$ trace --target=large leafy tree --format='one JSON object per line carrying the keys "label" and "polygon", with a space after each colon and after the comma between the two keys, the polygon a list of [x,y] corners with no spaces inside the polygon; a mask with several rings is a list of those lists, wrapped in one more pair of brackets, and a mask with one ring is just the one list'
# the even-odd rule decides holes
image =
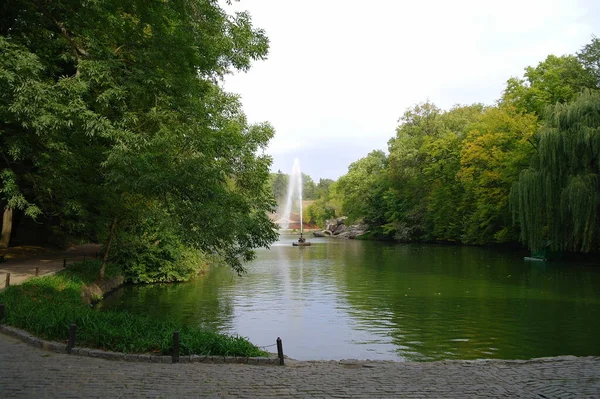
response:
{"label": "large leafy tree", "polygon": [[581,252],[596,251],[600,248],[600,92],[583,92],[574,102],[552,106],[548,111],[544,126],[537,138],[537,154],[533,157],[530,167],[522,171],[511,192],[511,203],[520,226],[523,240],[532,250],[538,250],[548,246],[554,250],[565,250]]}
{"label": "large leafy tree", "polygon": [[470,243],[480,243],[514,241],[517,237],[513,227],[508,205],[508,198],[512,184],[516,181],[521,170],[527,166],[534,151],[533,136],[537,129],[537,118],[531,114],[519,114],[512,106],[487,108],[480,121],[470,126],[470,130],[462,145],[458,176],[465,191],[462,211],[465,217],[464,234],[464,241]]}
{"label": "large leafy tree", "polygon": [[577,54],[577,58],[581,64],[589,74],[591,74],[595,80],[595,87],[600,89],[600,41],[597,37],[593,37],[592,41],[588,44],[583,47]]}
{"label": "large leafy tree", "polygon": [[[9,0],[0,5],[0,88],[0,154],[1,198],[6,208],[22,210],[61,231],[104,239],[107,260],[112,241],[132,234],[145,239],[145,246],[165,245],[155,230],[164,231],[185,247],[220,253],[239,272],[243,261],[253,258],[252,248],[269,245],[276,237],[266,213],[274,204],[266,182],[271,159],[261,153],[274,133],[269,124],[249,125],[235,96],[223,92],[218,81],[231,70],[247,70],[252,60],[265,58],[269,43],[262,30],[253,29],[248,13],[228,15],[215,0],[133,1],[42,1]],[[129,240],[121,238],[115,242],[124,247]],[[126,262],[128,251],[116,251]]]}
{"label": "large leafy tree", "polygon": [[572,55],[560,56],[550,55],[535,67],[530,66],[525,69],[525,75],[521,78],[509,78],[503,97],[502,102],[514,106],[519,112],[532,113],[541,116],[547,106],[571,101],[583,90],[597,87],[597,80],[589,68],[585,68],[577,57]]}
{"label": "large leafy tree", "polygon": [[381,225],[384,220],[385,209],[382,202],[382,196],[386,189],[385,176],[385,171],[387,163],[387,157],[383,151],[379,150],[374,150],[365,157],[353,163],[349,166],[347,174],[339,178],[336,184],[336,194],[341,198],[342,204],[342,212],[349,217],[350,221],[355,221],[361,218],[367,223],[371,225]]}

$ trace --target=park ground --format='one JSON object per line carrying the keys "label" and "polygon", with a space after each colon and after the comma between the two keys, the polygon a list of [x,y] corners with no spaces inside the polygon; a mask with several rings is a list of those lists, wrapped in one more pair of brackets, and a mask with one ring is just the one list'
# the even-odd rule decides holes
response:
{"label": "park ground", "polygon": [[[13,337],[0,333],[0,398],[232,398],[515,398],[600,398],[600,358],[570,356],[519,361],[506,360],[450,361],[419,363],[346,360],[342,361],[287,361],[285,366],[260,366],[256,365],[188,363],[175,364],[135,363],[56,353],[33,347]],[[34,274],[36,266],[40,268],[40,274],[49,274],[61,269],[65,258],[69,262],[83,260],[83,256],[93,257],[99,248],[92,246],[81,246],[62,252],[41,252],[13,257],[0,264],[0,278],[10,271],[12,283],[17,284]]]}

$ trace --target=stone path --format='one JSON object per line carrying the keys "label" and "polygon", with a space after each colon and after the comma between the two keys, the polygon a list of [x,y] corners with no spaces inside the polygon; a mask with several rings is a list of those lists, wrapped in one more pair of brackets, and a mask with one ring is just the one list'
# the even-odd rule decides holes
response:
{"label": "stone path", "polygon": [[85,255],[89,259],[93,258],[100,249],[100,245],[96,244],[84,244],[62,251],[50,251],[38,254],[22,259],[10,259],[0,263],[0,290],[5,289],[6,279],[6,274],[10,272],[10,284],[14,285],[22,283],[26,279],[35,275],[35,268],[39,267],[39,275],[51,274],[63,268],[63,260],[66,259],[68,264],[77,261],[82,261]]}
{"label": "stone path", "polygon": [[465,362],[457,361],[421,363],[347,361],[337,362],[292,362],[284,367],[276,366],[256,366],[236,364],[173,364],[131,363],[47,352],[30,346],[14,338],[0,333],[0,398],[280,398],[533,398],[600,398],[600,358],[559,357],[529,361],[485,361]]}

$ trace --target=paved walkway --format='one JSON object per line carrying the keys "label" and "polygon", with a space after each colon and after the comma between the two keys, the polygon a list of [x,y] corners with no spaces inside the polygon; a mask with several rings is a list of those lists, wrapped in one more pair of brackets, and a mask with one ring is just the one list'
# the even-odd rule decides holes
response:
{"label": "paved walkway", "polygon": [[425,363],[371,362],[348,361],[344,362],[293,362],[285,366],[256,366],[236,364],[175,364],[131,363],[47,352],[0,333],[0,398],[275,398],[516,398],[600,398],[600,358],[585,358],[565,357],[527,361],[484,361],[466,362],[456,361]]}
{"label": "paved walkway", "polygon": [[86,244],[73,247],[63,251],[52,251],[44,252],[18,259],[10,259],[0,263],[0,290],[5,289],[6,278],[6,274],[10,272],[10,284],[13,285],[19,284],[28,278],[35,275],[35,268],[39,267],[39,275],[51,274],[63,268],[63,260],[66,259],[68,264],[77,261],[82,261],[85,255],[88,259],[95,258],[96,254],[100,249],[100,245],[96,244]]}

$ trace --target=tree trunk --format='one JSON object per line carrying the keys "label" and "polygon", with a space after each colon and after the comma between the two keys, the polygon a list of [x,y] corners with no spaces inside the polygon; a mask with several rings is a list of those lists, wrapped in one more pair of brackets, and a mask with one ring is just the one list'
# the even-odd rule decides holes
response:
{"label": "tree trunk", "polygon": [[112,222],[108,238],[107,239],[105,250],[100,271],[100,276],[98,278],[103,279],[105,275],[105,271],[109,255],[111,244],[114,237],[118,219],[115,217]]}
{"label": "tree trunk", "polygon": [[0,248],[8,248],[10,241],[12,230],[12,226],[13,212],[12,208],[6,207],[4,210],[2,222],[2,229],[0,237]]}

